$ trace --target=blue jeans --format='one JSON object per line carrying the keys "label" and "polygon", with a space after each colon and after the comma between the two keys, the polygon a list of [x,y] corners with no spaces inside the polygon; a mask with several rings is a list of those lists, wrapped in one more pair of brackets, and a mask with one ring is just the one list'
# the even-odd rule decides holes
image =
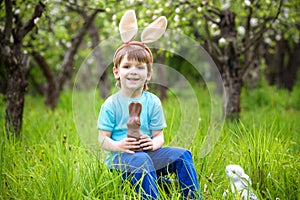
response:
{"label": "blue jeans", "polygon": [[158,199],[159,195],[157,185],[157,176],[162,176],[171,173],[176,173],[180,186],[185,198],[201,199],[201,195],[199,193],[199,184],[197,180],[197,175],[194,166],[191,153],[185,149],[174,147],[165,147],[154,151],[139,152],[133,153],[135,154],[122,153],[114,159],[113,164],[113,168],[123,172],[122,176],[124,179],[131,178],[131,182],[135,187],[136,194],[140,192],[142,186],[142,199]]}

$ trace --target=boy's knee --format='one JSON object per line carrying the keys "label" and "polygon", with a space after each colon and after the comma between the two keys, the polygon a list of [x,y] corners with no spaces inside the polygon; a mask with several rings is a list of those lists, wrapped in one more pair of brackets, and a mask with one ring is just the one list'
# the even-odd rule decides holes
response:
{"label": "boy's knee", "polygon": [[172,155],[173,156],[176,158],[177,156],[177,159],[184,158],[188,159],[192,159],[192,155],[190,151],[186,149],[178,147],[171,147]]}
{"label": "boy's knee", "polygon": [[133,166],[137,168],[152,169],[153,169],[153,163],[151,159],[147,153],[142,152],[138,152],[133,154],[132,153],[131,158],[127,164],[131,166]]}
{"label": "boy's knee", "polygon": [[192,156],[192,155],[190,151],[186,149],[185,149],[182,155],[182,157],[190,158],[191,160]]}

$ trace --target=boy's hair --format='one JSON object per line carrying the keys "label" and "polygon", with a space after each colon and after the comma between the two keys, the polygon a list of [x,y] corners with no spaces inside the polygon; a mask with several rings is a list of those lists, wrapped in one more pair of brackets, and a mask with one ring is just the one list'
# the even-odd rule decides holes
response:
{"label": "boy's hair", "polygon": [[[119,48],[117,50],[115,53],[114,58],[114,67],[118,68],[123,58],[127,55],[127,59],[130,60],[134,60],[141,63],[146,63],[148,72],[152,72],[152,64],[153,60],[151,51],[145,44],[138,42],[134,42],[136,43],[128,43],[123,45]],[[116,83],[117,87],[121,87],[120,80],[118,79]],[[144,90],[148,90],[148,86],[147,83],[145,83],[144,88]]]}

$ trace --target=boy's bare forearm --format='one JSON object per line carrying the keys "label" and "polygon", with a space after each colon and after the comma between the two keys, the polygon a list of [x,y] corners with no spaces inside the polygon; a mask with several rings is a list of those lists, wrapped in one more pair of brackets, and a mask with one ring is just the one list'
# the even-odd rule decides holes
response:
{"label": "boy's bare forearm", "polygon": [[116,143],[116,141],[114,141],[109,137],[103,133],[99,132],[98,142],[99,142],[101,148],[105,149],[103,150],[112,151],[119,151],[119,149]]}
{"label": "boy's bare forearm", "polygon": [[153,137],[153,150],[156,150],[162,147],[164,143],[164,140],[163,131],[161,130],[157,131],[152,131]]}
{"label": "boy's bare forearm", "polygon": [[134,153],[134,149],[136,149],[140,148],[140,143],[134,138],[129,138],[127,137],[120,141],[115,141],[110,138],[111,134],[110,132],[101,130],[99,132],[99,136],[98,140],[100,145],[102,149],[113,152],[119,152]]}

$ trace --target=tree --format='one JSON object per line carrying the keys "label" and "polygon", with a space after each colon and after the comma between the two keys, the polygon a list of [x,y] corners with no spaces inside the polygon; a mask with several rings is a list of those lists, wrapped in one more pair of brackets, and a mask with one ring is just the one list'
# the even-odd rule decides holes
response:
{"label": "tree", "polygon": [[[250,68],[257,65],[260,59],[259,46],[265,32],[269,29],[270,25],[276,20],[281,10],[282,4],[282,0],[277,3],[273,1],[269,2],[253,1],[236,1],[230,5],[229,1],[223,5],[219,0],[214,2],[208,1],[200,3],[195,3],[191,1],[179,2],[177,10],[177,16],[184,15],[184,21],[178,20],[178,26],[188,26],[183,28],[189,35],[193,34],[194,38],[198,41],[203,44],[205,48],[212,57],[216,63],[222,76],[227,97],[224,103],[224,109],[228,118],[237,119],[240,113],[240,98],[243,85],[243,78]],[[189,21],[189,17],[194,19]]]}
{"label": "tree", "polygon": [[297,72],[300,66],[300,56],[299,58],[300,50],[300,20],[299,11],[300,7],[298,3],[292,2],[286,2],[281,14],[276,22],[272,24],[269,30],[265,35],[263,42],[263,47],[264,59],[266,63],[266,77],[269,84],[278,86],[276,88],[287,88],[290,92],[293,88],[297,78]]}
{"label": "tree", "polygon": [[[89,16],[84,10],[87,4],[80,6],[77,4],[66,3],[66,10],[71,11],[75,10],[83,15],[84,23],[73,37],[71,37],[71,41],[68,46],[62,45],[66,49],[62,53],[64,54],[59,57],[64,57],[61,64],[61,68],[60,72],[56,75],[52,70],[52,68],[45,57],[37,50],[34,48],[31,49],[31,54],[40,67],[47,81],[47,85],[45,91],[45,103],[49,108],[54,109],[56,107],[60,93],[61,92],[66,81],[71,79],[74,66],[74,58],[79,48],[79,46],[82,42],[86,33],[92,25],[96,15],[99,12],[105,11],[101,9],[96,9],[88,8],[94,10]],[[48,30],[50,32],[52,31]]]}
{"label": "tree", "polygon": [[[111,87],[107,72],[105,70],[105,65],[103,61],[103,56],[101,51],[102,51],[98,45],[100,42],[100,40],[98,30],[95,25],[96,24],[92,23],[89,29],[89,35],[91,39],[92,43],[91,48],[92,46],[93,52],[93,56],[95,57],[96,65],[98,66],[100,73],[98,74],[102,74],[99,81],[99,88],[100,96],[103,98],[107,98],[110,94],[109,92]],[[83,16],[86,22],[88,20],[88,16],[86,12],[83,10],[78,8],[70,7],[69,8],[69,9],[78,13]]]}
{"label": "tree", "polygon": [[[31,31],[32,31],[45,9],[45,5],[40,2],[34,7],[34,12],[29,20],[24,24],[18,14],[14,8],[13,1],[9,0],[4,0],[5,8],[5,19],[4,30],[0,30],[0,42],[1,66],[5,66],[6,71],[7,75],[6,102],[6,110],[5,125],[7,133],[12,133],[16,136],[19,136],[22,128],[22,122],[24,103],[24,97],[26,89],[27,83],[25,76],[26,76],[26,62],[23,51],[23,40],[26,35]],[[1,0],[0,5],[2,7],[2,2]]]}

